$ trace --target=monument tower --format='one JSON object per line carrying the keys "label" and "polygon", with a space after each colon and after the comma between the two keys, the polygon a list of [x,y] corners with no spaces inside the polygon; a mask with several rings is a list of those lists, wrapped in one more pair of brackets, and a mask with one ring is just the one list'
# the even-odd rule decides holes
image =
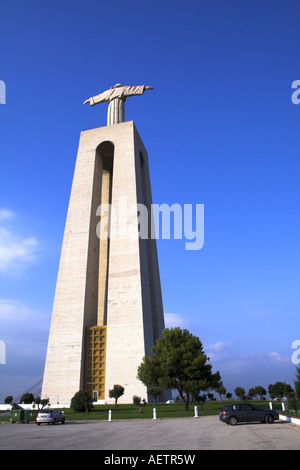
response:
{"label": "monument tower", "polygon": [[[142,94],[153,87],[141,86],[124,86],[118,84],[108,90],[83,102],[92,105],[104,102],[109,102],[107,126],[81,132],[61,253],[44,374],[42,393],[42,398],[49,398],[51,405],[68,403],[78,390],[87,390],[96,401],[110,402],[108,392],[116,384],[122,385],[126,390],[118,402],[131,403],[134,394],[147,399],[146,387],[137,379],[137,369],[144,355],[148,355],[156,339],[160,336],[164,326],[164,319],[156,245],[156,240],[151,238],[151,207],[152,201],[147,153],[133,121],[125,122],[124,104],[127,97]],[[147,216],[141,220],[141,207]]]}

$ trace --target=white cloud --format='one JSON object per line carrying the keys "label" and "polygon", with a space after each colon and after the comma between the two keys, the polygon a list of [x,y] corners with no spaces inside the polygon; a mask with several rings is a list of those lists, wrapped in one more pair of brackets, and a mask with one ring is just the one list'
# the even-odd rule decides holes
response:
{"label": "white cloud", "polygon": [[179,314],[171,313],[166,313],[164,314],[165,322],[165,326],[166,328],[177,327],[184,328],[185,323],[185,319],[182,318]]}
{"label": "white cloud", "polygon": [[223,370],[229,370],[235,373],[239,373],[248,368],[259,364],[260,365],[272,367],[279,363],[291,363],[291,355],[283,355],[275,351],[269,352],[238,352],[237,345],[238,347],[238,342],[231,341],[229,342],[221,342],[221,341],[210,345],[206,348],[206,352],[209,357],[212,364]]}
{"label": "white cloud", "polygon": [[0,209],[0,221],[2,221],[0,228],[0,272],[6,274],[11,275],[20,274],[24,270],[36,262],[38,254],[40,250],[40,244],[36,237],[31,236],[29,237],[23,237],[14,232],[2,225],[5,220],[13,218],[14,214],[8,209]]}
{"label": "white cloud", "polygon": [[19,301],[11,299],[0,299],[0,331],[1,339],[4,340],[14,341],[18,337],[18,333],[20,333],[19,342],[21,335],[24,341],[31,335],[26,333],[27,330],[31,332],[41,332],[48,331],[49,327],[49,317],[42,313],[29,307],[25,304]]}
{"label": "white cloud", "polygon": [[291,355],[284,355],[280,354],[277,352],[274,351],[269,353],[269,357],[272,358],[270,359],[276,362],[283,363],[287,362],[291,362]]}
{"label": "white cloud", "polygon": [[4,208],[0,208],[0,220],[4,220],[7,219],[12,218],[14,217],[14,213],[8,209]]}
{"label": "white cloud", "polygon": [[233,341],[227,342],[222,342],[220,341],[210,345],[206,348],[206,353],[209,358],[211,363],[221,363],[231,361],[236,359],[235,354],[230,350],[230,346],[234,344],[234,342]]}
{"label": "white cloud", "polygon": [[233,342],[223,342],[219,341],[221,342],[217,342],[209,346],[208,345],[208,350],[209,350],[216,353],[223,351],[224,349],[233,344]]}

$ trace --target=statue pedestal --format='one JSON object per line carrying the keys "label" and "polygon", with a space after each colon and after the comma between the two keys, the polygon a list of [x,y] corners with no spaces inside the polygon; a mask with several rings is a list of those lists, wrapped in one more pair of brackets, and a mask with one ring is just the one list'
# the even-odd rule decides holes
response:
{"label": "statue pedestal", "polygon": [[[136,378],[138,368],[144,355],[148,355],[154,342],[164,329],[164,320],[156,246],[156,240],[139,238],[138,203],[150,208],[152,203],[147,152],[132,121],[110,126],[83,131],[81,134],[65,229],[51,324],[43,384],[42,398],[50,398],[50,404],[55,405],[58,396],[60,402],[68,402],[78,390],[87,388],[92,395],[109,403],[108,391],[117,383],[125,388],[124,395],[118,399],[120,403],[131,403],[133,394],[147,399],[146,387]],[[104,335],[102,343],[90,340],[92,346],[85,345],[86,331]],[[112,207],[111,213],[105,209]]]}

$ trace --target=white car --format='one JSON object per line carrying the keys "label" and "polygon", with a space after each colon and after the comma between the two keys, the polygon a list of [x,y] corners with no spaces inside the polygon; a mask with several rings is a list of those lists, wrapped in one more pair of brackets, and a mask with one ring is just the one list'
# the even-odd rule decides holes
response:
{"label": "white car", "polygon": [[59,423],[64,424],[65,420],[65,417],[63,412],[57,409],[45,409],[47,410],[42,410],[38,412],[36,419],[36,422],[38,426],[42,423],[50,423],[54,424]]}

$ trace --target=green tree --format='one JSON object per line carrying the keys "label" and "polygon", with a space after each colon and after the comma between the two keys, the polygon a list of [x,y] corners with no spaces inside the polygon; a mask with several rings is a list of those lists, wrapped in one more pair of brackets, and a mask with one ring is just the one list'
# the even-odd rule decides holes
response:
{"label": "green tree", "polygon": [[222,395],[225,395],[226,393],[226,389],[222,383],[222,381],[219,386],[216,388],[215,389],[216,393],[218,393],[220,398],[220,402],[222,403]]}
{"label": "green tree", "polygon": [[157,402],[157,398],[162,391],[162,388],[156,385],[151,385],[147,387],[147,391],[148,395],[152,396],[154,399],[154,404],[158,403]]}
{"label": "green tree", "polygon": [[49,400],[48,398],[46,399],[41,399],[40,403],[42,407],[42,409],[47,405],[49,404]]}
{"label": "green tree", "polygon": [[36,398],[35,396],[34,402],[38,407],[39,410],[39,406],[41,403],[41,399],[38,395]]}
{"label": "green tree", "polygon": [[276,398],[280,400],[281,400],[290,393],[291,393],[292,389],[290,385],[279,381],[274,384],[269,384],[268,388],[268,392],[271,399],[272,401]]}
{"label": "green tree", "polygon": [[296,378],[294,382],[295,391],[295,395],[298,400],[300,401],[300,367],[296,367]]}
{"label": "green tree", "polygon": [[296,414],[296,416],[298,415],[299,405],[300,405],[299,400],[295,397],[297,396],[290,396],[288,400],[288,404],[289,410],[294,410]]}
{"label": "green tree", "polygon": [[207,381],[205,380],[199,380],[195,379],[190,381],[188,387],[189,391],[189,395],[192,400],[194,406],[195,404],[195,403],[199,401],[200,393],[202,391],[207,390],[208,386],[207,385]]}
{"label": "green tree", "polygon": [[124,394],[124,390],[125,390],[123,386],[116,384],[113,387],[113,389],[109,390],[109,397],[115,399],[115,406],[117,406],[117,402],[119,397],[120,397]]}
{"label": "green tree", "polygon": [[26,393],[24,394],[23,394],[20,400],[20,403],[29,404],[31,404],[34,400],[34,395],[31,393]]}
{"label": "green tree", "polygon": [[133,396],[133,404],[137,406],[139,406],[140,412],[141,413],[143,412],[143,408],[145,407],[147,403],[145,399],[141,400],[141,397],[135,396]]}
{"label": "green tree", "polygon": [[86,392],[82,390],[78,391],[78,393],[77,391],[71,400],[71,408],[73,411],[80,412],[84,412],[84,411],[88,414],[92,407],[92,399],[88,392]]}
{"label": "green tree", "polygon": [[246,393],[244,388],[240,387],[236,387],[234,390],[235,393],[239,400],[243,400],[245,397]]}
{"label": "green tree", "polygon": [[276,398],[277,394],[276,396],[276,390],[273,384],[269,384],[268,388],[268,392],[270,397],[272,401]]}
{"label": "green tree", "polygon": [[200,405],[201,409],[202,410],[204,406],[204,404],[206,400],[206,394],[202,394],[204,395],[198,395],[196,400],[196,404],[197,403]]}
{"label": "green tree", "polygon": [[137,378],[143,382],[147,387],[147,389],[154,386],[159,387],[161,388],[158,382],[157,371],[157,367],[156,363],[152,360],[150,360],[151,355],[150,357],[144,357],[138,369]]}
{"label": "green tree", "polygon": [[153,385],[157,385],[164,389],[176,389],[184,403],[185,409],[188,410],[189,401],[191,396],[199,395],[200,390],[205,390],[216,387],[220,381],[220,372],[212,373],[212,366],[208,362],[209,358],[204,353],[201,341],[198,337],[194,336],[186,330],[182,330],[178,327],[175,328],[164,329],[161,338],[158,338],[152,349],[152,354],[144,358],[138,370],[138,377],[146,386]]}
{"label": "green tree", "polygon": [[267,392],[264,387],[260,386],[255,386],[254,388],[254,392],[256,397],[259,396],[259,399],[262,400],[263,398],[267,393]]}
{"label": "green tree", "polygon": [[284,390],[284,394],[286,398],[289,398],[289,396],[295,396],[295,392],[291,386],[292,385],[286,384],[285,383]]}
{"label": "green tree", "polygon": [[13,396],[7,396],[4,401],[5,404],[11,404],[11,403],[13,400]]}

